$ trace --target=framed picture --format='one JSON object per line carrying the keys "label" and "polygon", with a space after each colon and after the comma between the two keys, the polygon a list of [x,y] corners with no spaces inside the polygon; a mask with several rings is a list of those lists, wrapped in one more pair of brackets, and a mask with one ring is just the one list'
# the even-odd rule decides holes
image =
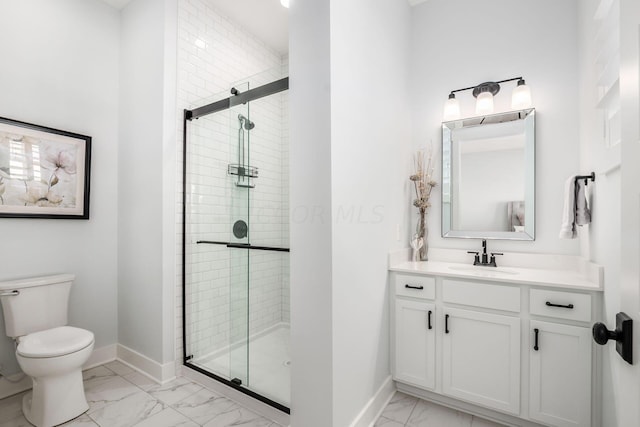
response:
{"label": "framed picture", "polygon": [[89,219],[89,197],[91,137],[22,122],[0,117],[0,217],[31,218]]}

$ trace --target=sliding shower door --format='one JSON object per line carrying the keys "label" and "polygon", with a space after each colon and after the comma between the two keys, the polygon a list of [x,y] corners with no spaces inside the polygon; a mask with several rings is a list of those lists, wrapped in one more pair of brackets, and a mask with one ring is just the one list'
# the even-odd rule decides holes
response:
{"label": "sliding shower door", "polygon": [[[252,91],[248,83],[234,85],[231,97],[185,112],[184,282],[184,344],[186,365],[286,411],[289,404],[289,323],[288,196],[288,132],[286,95],[281,90]],[[242,99],[253,94],[258,99]]]}

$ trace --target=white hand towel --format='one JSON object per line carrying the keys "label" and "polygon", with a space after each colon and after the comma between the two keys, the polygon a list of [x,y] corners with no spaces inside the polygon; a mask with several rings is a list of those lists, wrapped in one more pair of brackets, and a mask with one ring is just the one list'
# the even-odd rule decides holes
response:
{"label": "white hand towel", "polygon": [[591,223],[591,216],[590,209],[588,204],[587,195],[587,185],[584,180],[579,180],[576,184],[575,195],[576,193],[576,210],[575,223],[580,226]]}
{"label": "white hand towel", "polygon": [[575,175],[568,178],[565,183],[564,206],[562,216],[562,223],[559,238],[564,239],[573,239],[577,237],[577,232],[575,222],[576,213],[575,194],[576,196],[575,187]]}

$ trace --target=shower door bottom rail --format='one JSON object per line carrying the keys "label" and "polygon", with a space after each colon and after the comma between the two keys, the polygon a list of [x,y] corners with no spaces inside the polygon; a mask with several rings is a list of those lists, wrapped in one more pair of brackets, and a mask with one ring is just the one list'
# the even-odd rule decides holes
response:
{"label": "shower door bottom rail", "polygon": [[265,246],[256,246],[249,244],[237,243],[218,241],[212,241],[200,240],[195,243],[200,244],[207,244],[224,245],[230,248],[250,249],[255,250],[273,251],[284,252],[290,252],[290,248],[273,247]]}

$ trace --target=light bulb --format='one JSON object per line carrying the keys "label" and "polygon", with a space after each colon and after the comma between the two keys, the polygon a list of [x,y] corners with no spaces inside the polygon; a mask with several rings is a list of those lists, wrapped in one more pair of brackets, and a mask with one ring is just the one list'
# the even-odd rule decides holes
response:
{"label": "light bulb", "polygon": [[451,93],[448,100],[445,103],[444,108],[444,112],[443,116],[445,121],[455,120],[460,118],[460,106],[459,102],[455,97],[454,93]]}
{"label": "light bulb", "polygon": [[489,114],[493,113],[494,105],[493,96],[491,92],[482,92],[477,96],[476,105],[476,114],[481,115]]}
{"label": "light bulb", "polygon": [[528,108],[532,105],[531,94],[530,88],[526,85],[524,80],[520,79],[517,85],[514,89],[512,93],[512,109],[516,110]]}
{"label": "light bulb", "polygon": [[282,6],[287,7],[285,8],[289,8],[289,5],[290,1],[288,0],[280,0]]}

